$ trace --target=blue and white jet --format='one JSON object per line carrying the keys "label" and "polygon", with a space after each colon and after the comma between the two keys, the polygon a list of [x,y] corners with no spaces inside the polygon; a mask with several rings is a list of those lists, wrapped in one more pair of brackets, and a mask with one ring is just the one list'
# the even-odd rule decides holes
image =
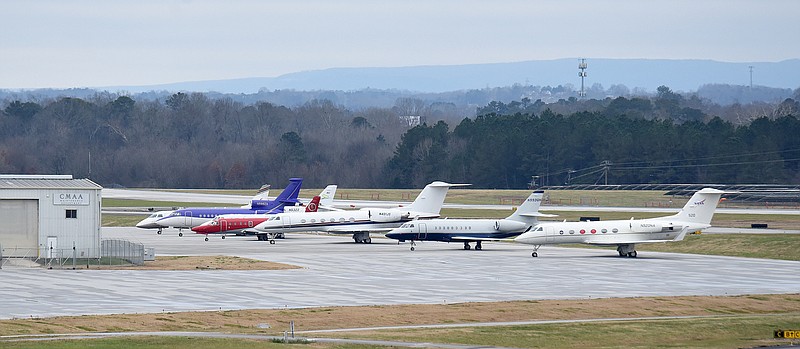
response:
{"label": "blue and white jet", "polygon": [[550,217],[554,216],[538,212],[542,199],[543,191],[534,191],[518,208],[514,213],[504,219],[430,219],[407,222],[387,233],[386,237],[397,240],[401,242],[410,241],[411,245],[410,250],[414,252],[417,241],[431,241],[463,243],[463,247],[466,251],[471,249],[470,243],[475,242],[474,250],[482,250],[482,241],[498,241],[512,238],[529,230],[538,223],[538,217]]}
{"label": "blue and white jet", "polygon": [[262,199],[256,200],[252,200],[250,204],[243,207],[231,207],[211,208],[201,207],[185,208],[173,211],[169,216],[157,220],[156,223],[163,228],[171,227],[179,229],[179,236],[183,236],[181,229],[189,229],[200,225],[211,220],[217,216],[225,214],[271,214],[282,213],[285,206],[292,206],[299,205],[300,201],[297,199],[302,183],[302,178],[291,178],[287,187],[273,200]]}

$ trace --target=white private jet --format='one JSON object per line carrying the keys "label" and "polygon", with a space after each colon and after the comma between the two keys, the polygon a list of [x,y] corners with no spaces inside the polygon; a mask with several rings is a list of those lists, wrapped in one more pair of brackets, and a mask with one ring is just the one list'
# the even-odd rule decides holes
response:
{"label": "white private jet", "polygon": [[538,221],[537,217],[545,216],[550,217],[556,216],[537,212],[542,201],[543,191],[538,190],[532,193],[519,207],[513,214],[504,219],[439,219],[417,220],[405,223],[386,234],[386,237],[403,242],[407,240],[411,243],[410,251],[415,251],[415,241],[463,242],[465,251],[471,249],[470,243],[475,241],[475,250],[482,250],[482,241],[497,241],[514,237],[530,230]]}
{"label": "white private jet", "polygon": [[[142,229],[157,229],[157,234],[162,234],[162,231],[165,226],[156,222],[164,218],[169,216],[175,211],[172,210],[168,211],[158,211],[153,213],[146,218],[137,223],[135,226]],[[250,203],[242,206],[242,208],[250,208],[252,201],[266,200],[268,199],[269,191],[271,186],[268,184],[264,184],[252,198]]]}
{"label": "white private jet", "polygon": [[158,211],[153,213],[146,218],[142,220],[135,225],[137,228],[146,229],[158,229],[156,234],[162,234],[163,226],[155,222],[160,219],[168,216],[174,211]]}
{"label": "white private jet", "polygon": [[574,222],[539,223],[534,229],[518,236],[513,240],[517,242],[534,245],[533,257],[537,257],[537,251],[540,246],[548,244],[561,244],[578,243],[607,246],[617,246],[618,255],[634,258],[638,255],[634,245],[642,243],[681,241],[688,232],[700,231],[709,227],[716,208],[724,191],[710,188],[704,188],[694,194],[680,212],[675,215],[645,219]]}
{"label": "white private jet", "polygon": [[320,212],[286,212],[274,215],[267,220],[255,226],[254,229],[264,234],[263,236],[272,243],[276,234],[291,232],[321,231],[339,234],[353,234],[353,238],[356,243],[371,243],[370,232],[385,232],[400,226],[404,222],[419,218],[437,218],[447,193],[450,187],[468,185],[466,184],[453,184],[437,181],[427,185],[417,197],[412,204],[406,207],[396,208],[364,208],[360,210]]}

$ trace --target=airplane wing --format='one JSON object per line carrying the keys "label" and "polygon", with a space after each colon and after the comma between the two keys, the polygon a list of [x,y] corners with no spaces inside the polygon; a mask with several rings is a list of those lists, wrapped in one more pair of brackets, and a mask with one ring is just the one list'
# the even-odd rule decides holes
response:
{"label": "airplane wing", "polygon": [[323,231],[331,233],[346,233],[369,232],[376,232],[374,233],[387,232],[392,230],[395,228],[357,228],[355,229],[351,227],[329,227],[323,230]]}
{"label": "airplane wing", "polygon": [[514,242],[513,238],[481,238],[477,237],[457,236],[453,236],[449,238],[453,241],[463,242],[478,241],[499,241]]}
{"label": "airplane wing", "polygon": [[528,213],[521,213],[520,216],[533,217],[556,217],[559,215],[553,214],[547,214],[543,213],[536,211],[538,212]]}

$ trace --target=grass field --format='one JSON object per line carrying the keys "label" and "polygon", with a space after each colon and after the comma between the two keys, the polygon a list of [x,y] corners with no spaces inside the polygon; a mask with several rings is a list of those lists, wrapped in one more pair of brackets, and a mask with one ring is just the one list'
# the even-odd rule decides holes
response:
{"label": "grass field", "polygon": [[[315,308],[279,310],[252,310],[188,313],[130,314],[63,317],[37,319],[0,320],[0,335],[148,331],[191,331],[280,335],[288,326],[288,321],[295,321],[297,330],[305,330],[401,325],[443,324],[502,321],[555,320],[673,316],[724,316],[703,319],[608,322],[585,324],[558,324],[477,328],[431,329],[357,332],[318,335],[329,337],[384,339],[522,347],[629,347],[639,348],[662,347],[736,347],[771,344],[772,331],[779,328],[794,329],[800,327],[800,294],[787,295],[758,295],[723,297],[651,297],[608,299],[521,301],[510,302]],[[161,348],[167,345],[178,348],[197,348],[195,339],[181,338],[170,340],[144,337],[140,339],[120,339],[55,342],[76,344],[62,348],[85,347],[91,343],[96,347],[136,346],[142,348]],[[1,348],[45,348],[36,343],[16,344],[3,342]],[[226,346],[250,345],[239,340],[224,340],[215,343]],[[261,329],[255,325],[268,322],[273,328]],[[41,345],[55,345],[49,341]]]}
{"label": "grass field", "polygon": [[520,348],[736,348],[772,345],[789,342],[772,339],[774,330],[786,328],[800,328],[800,313],[777,316],[757,316],[753,315],[702,319],[689,319],[579,323],[445,329],[425,329],[363,332],[351,333],[336,333],[336,337],[356,339],[373,339],[418,342],[458,343],[479,346],[498,346]]}

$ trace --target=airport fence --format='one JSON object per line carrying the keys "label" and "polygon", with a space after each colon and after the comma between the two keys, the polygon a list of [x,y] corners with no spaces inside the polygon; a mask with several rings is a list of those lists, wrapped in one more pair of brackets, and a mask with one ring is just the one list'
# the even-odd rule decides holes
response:
{"label": "airport fence", "polygon": [[10,267],[36,268],[41,267],[52,269],[71,269],[111,266],[126,266],[143,265],[145,260],[153,253],[151,249],[147,249],[143,244],[117,239],[102,239],[100,249],[92,248],[28,248],[6,247],[0,246],[0,269]]}

